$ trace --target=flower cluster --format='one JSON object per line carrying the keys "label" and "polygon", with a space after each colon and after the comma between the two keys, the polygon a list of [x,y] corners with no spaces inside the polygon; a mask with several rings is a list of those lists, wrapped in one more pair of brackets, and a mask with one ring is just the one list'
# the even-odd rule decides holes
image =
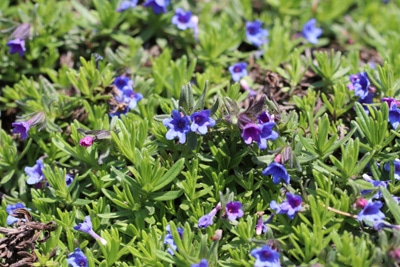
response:
{"label": "flower cluster", "polygon": [[286,193],[286,199],[287,200],[283,201],[279,206],[276,201],[271,201],[270,205],[271,209],[275,209],[277,214],[286,214],[290,218],[288,219],[293,219],[297,213],[297,212],[301,211],[302,207],[302,200],[301,196],[289,193]]}
{"label": "flower cluster", "polygon": [[74,226],[74,229],[82,232],[90,234],[92,237],[99,241],[104,245],[108,244],[107,243],[107,241],[94,232],[92,228],[92,224],[90,216],[86,216],[83,222],[78,224],[79,225]]}
{"label": "flower cluster", "polygon": [[318,42],[318,38],[322,33],[322,29],[316,27],[316,19],[310,19],[308,22],[307,21],[303,27],[302,34],[311,44],[315,44]]}
{"label": "flower cluster", "polygon": [[[170,255],[174,255],[175,251],[177,251],[177,245],[176,245],[171,232],[170,225],[167,225],[166,228],[167,234],[164,239],[164,244],[168,245],[169,246],[167,250],[167,251]],[[178,227],[177,230],[178,233],[180,237],[181,239],[183,234],[183,229]]]}
{"label": "flower cluster", "polygon": [[169,128],[166,137],[169,141],[175,138],[178,138],[180,143],[182,144],[186,142],[186,134],[192,132],[203,135],[207,133],[209,127],[213,127],[215,124],[215,120],[210,117],[210,110],[203,110],[196,112],[189,116],[185,115],[177,110],[172,110],[172,118],[168,118],[163,120],[163,125]]}
{"label": "flower cluster", "polygon": [[143,98],[142,94],[133,91],[133,87],[134,83],[130,78],[122,76],[115,78],[114,83],[115,88],[114,93],[114,98],[111,99],[109,103],[112,108],[110,112],[110,116],[119,116],[126,113],[130,110],[134,109],[139,101]]}
{"label": "flower cluster", "polygon": [[246,23],[246,37],[248,41],[249,42],[254,45],[254,46],[259,47],[266,43],[267,43],[267,38],[268,34],[269,34],[267,30],[262,28],[262,22],[258,20],[254,21],[251,21]]}

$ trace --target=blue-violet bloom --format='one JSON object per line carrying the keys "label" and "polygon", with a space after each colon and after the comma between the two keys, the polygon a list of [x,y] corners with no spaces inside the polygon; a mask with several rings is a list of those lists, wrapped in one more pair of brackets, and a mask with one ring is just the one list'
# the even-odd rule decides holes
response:
{"label": "blue-violet bloom", "polygon": [[290,177],[285,167],[281,164],[276,162],[272,162],[272,163],[268,165],[268,167],[263,170],[262,173],[264,175],[272,175],[274,185],[275,184],[277,184],[282,181],[289,185],[290,181]]}
{"label": "blue-violet bloom", "polygon": [[31,185],[40,183],[45,178],[43,173],[42,171],[44,167],[44,165],[42,159],[38,159],[35,165],[31,167],[25,167],[24,171],[29,177],[27,181],[27,184]]}
{"label": "blue-violet bloom", "polygon": [[241,210],[242,206],[241,202],[233,202],[233,201],[226,204],[226,215],[229,221],[233,221],[237,219],[237,218],[241,218],[244,214],[243,210],[242,209]]}
{"label": "blue-violet bloom", "polygon": [[318,38],[322,33],[322,29],[316,27],[316,19],[312,18],[314,19],[310,19],[308,22],[307,21],[303,27],[302,34],[310,43],[315,44],[318,42]]}
{"label": "blue-violet bloom", "polygon": [[242,137],[244,140],[246,144],[251,144],[253,141],[258,143],[259,148],[262,149],[266,149],[267,147],[267,140],[275,140],[278,136],[277,132],[273,131],[272,128],[276,125],[274,121],[269,123],[260,124],[250,123],[246,124],[242,130]]}
{"label": "blue-violet bloom", "polygon": [[389,115],[388,120],[392,126],[393,129],[397,129],[397,128],[400,124],[400,110],[397,106],[397,104],[392,104],[389,111]]}
{"label": "blue-violet bloom", "polygon": [[190,117],[182,114],[177,110],[173,110],[172,113],[172,118],[168,118],[163,120],[163,125],[169,128],[168,132],[166,134],[166,139],[171,140],[177,137],[178,137],[180,143],[182,144],[186,142],[186,134],[191,131],[190,130]]}
{"label": "blue-violet bloom", "polygon": [[[176,245],[171,232],[170,225],[168,225],[166,226],[167,234],[164,239],[164,244],[166,244],[169,246],[167,250],[167,251],[170,255],[174,255],[175,251],[177,251],[177,245]],[[177,230],[180,237],[181,239],[183,234],[183,229],[179,227],[178,226]]]}
{"label": "blue-violet bloom", "polygon": [[116,10],[117,12],[121,12],[127,10],[127,9],[136,7],[137,5],[138,0],[124,0],[119,6]]}
{"label": "blue-violet bloom", "polygon": [[107,243],[107,241],[94,232],[94,231],[92,228],[92,224],[90,216],[86,216],[83,222],[78,224],[79,225],[74,226],[74,229],[82,232],[90,234],[91,236],[97,240],[98,240],[104,245],[108,244]]}
{"label": "blue-violet bloom", "polygon": [[278,206],[279,205],[275,201],[271,201],[270,205],[271,209],[275,209],[277,214],[286,214],[290,218],[288,219],[293,219],[297,213],[298,212],[302,209],[302,200],[301,196],[289,193],[286,193],[286,198],[288,199],[284,201]]}
{"label": "blue-violet bloom", "polygon": [[216,207],[211,210],[211,212],[201,217],[198,222],[198,227],[200,228],[204,228],[209,226],[213,224],[213,219],[217,213],[221,208],[221,204],[219,202]]}
{"label": "blue-violet bloom", "polygon": [[22,140],[24,140],[28,137],[28,133],[31,127],[35,126],[45,121],[45,116],[43,112],[38,112],[28,120],[27,121],[23,121],[17,122],[12,123],[13,131],[14,134],[20,134]]}
{"label": "blue-violet bloom", "polygon": [[191,267],[208,267],[208,261],[206,259],[202,259],[198,264],[192,264]]}
{"label": "blue-violet bloom", "polygon": [[10,47],[10,54],[13,54],[18,53],[20,56],[21,57],[23,56],[25,51],[26,51],[25,44],[25,40],[23,39],[18,38],[16,39],[15,39],[8,41],[6,45],[9,47]]}
{"label": "blue-violet bloom", "polygon": [[189,28],[193,28],[196,26],[193,20],[192,19],[192,12],[188,11],[186,11],[180,8],[176,8],[175,13],[175,14],[172,18],[172,24],[176,25],[178,29],[183,30],[185,30]]}
{"label": "blue-violet bloom", "polygon": [[67,187],[68,187],[72,184],[73,180],[74,180],[72,176],[68,174],[67,173],[65,178]]}
{"label": "blue-violet bloom", "polygon": [[268,245],[264,245],[260,248],[256,248],[251,251],[251,256],[255,258],[256,260],[254,264],[255,267],[280,267],[280,256],[278,252],[274,250],[269,246]]}
{"label": "blue-violet bloom", "polygon": [[[390,181],[380,181],[369,179],[364,178],[366,181],[370,182],[373,186],[378,188],[378,189],[376,194],[371,198],[375,199],[379,199],[383,197],[382,194],[381,190],[379,188],[380,187],[386,188]],[[361,194],[363,194],[363,195],[371,193],[374,190],[361,190]]]}
{"label": "blue-violet bloom", "polygon": [[194,132],[205,135],[207,132],[208,127],[211,127],[215,126],[215,120],[210,117],[210,110],[204,110],[193,113],[190,117],[192,121],[191,127],[191,131]]}
{"label": "blue-violet bloom", "polygon": [[73,252],[68,255],[67,260],[68,264],[73,267],[88,267],[88,262],[86,257],[80,248],[76,248]]}
{"label": "blue-violet bloom", "polygon": [[12,204],[8,204],[6,207],[6,211],[8,215],[6,219],[6,221],[7,225],[11,225],[19,220],[17,218],[13,216],[12,217],[13,212],[15,209],[26,208],[24,204],[22,203],[17,203],[13,205]]}
{"label": "blue-violet bloom", "polygon": [[257,235],[261,235],[261,233],[266,233],[268,230],[268,228],[266,224],[270,222],[273,219],[274,215],[275,214],[271,214],[267,220],[263,221],[263,216],[261,215],[258,220],[255,229],[256,227],[256,233]]}
{"label": "blue-violet bloom", "polygon": [[361,99],[363,99],[367,97],[369,93],[370,83],[368,76],[366,72],[362,72],[354,75],[350,75],[349,79],[351,83],[348,87],[350,90],[354,90],[356,96],[357,96]]}
{"label": "blue-violet bloom", "polygon": [[167,13],[167,7],[170,3],[170,0],[146,0],[146,2],[142,5],[145,7],[151,7],[153,11],[154,15],[155,14]]}
{"label": "blue-violet bloom", "polygon": [[258,20],[254,21],[248,22],[246,24],[246,36],[247,40],[255,46],[259,47],[267,42],[268,31],[267,30],[262,28],[262,22]]}
{"label": "blue-violet bloom", "polygon": [[[393,162],[394,168],[394,179],[396,180],[400,180],[400,161],[399,159],[395,159]],[[390,165],[391,165],[389,162],[384,165],[384,169],[389,172],[390,172],[390,167],[391,169]]]}
{"label": "blue-violet bloom", "polygon": [[374,224],[375,225],[377,225],[382,222],[385,217],[385,215],[379,210],[383,206],[382,202],[378,201],[368,201],[368,203],[363,208],[357,216],[357,220],[362,221],[370,222]]}
{"label": "blue-violet bloom", "polygon": [[243,62],[239,62],[233,65],[228,68],[232,76],[232,79],[236,82],[237,82],[243,77],[248,75],[247,69],[247,63]]}

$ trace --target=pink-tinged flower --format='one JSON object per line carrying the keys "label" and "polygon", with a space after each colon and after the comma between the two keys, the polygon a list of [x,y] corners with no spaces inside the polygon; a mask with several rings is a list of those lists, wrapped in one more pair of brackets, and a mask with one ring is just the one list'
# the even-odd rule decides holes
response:
{"label": "pink-tinged flower", "polygon": [[257,94],[257,92],[251,89],[246,80],[244,79],[240,79],[239,84],[240,82],[241,87],[245,90],[249,92],[249,95],[250,97],[258,95]]}
{"label": "pink-tinged flower", "polygon": [[23,56],[25,51],[26,51],[25,45],[25,41],[26,40],[17,38],[18,39],[15,39],[8,41],[6,45],[9,47],[10,47],[10,54],[13,54],[18,53],[20,56],[21,57]]}
{"label": "pink-tinged flower", "polygon": [[243,210],[242,209],[241,210],[242,206],[241,202],[230,202],[226,204],[226,215],[229,221],[233,221],[237,219],[237,218],[241,218],[244,214]]}
{"label": "pink-tinged flower", "polygon": [[286,198],[288,198],[279,205],[275,201],[271,201],[270,204],[270,208],[277,211],[275,212],[278,214],[286,214],[290,218],[288,219],[293,219],[297,213],[298,212],[302,209],[302,200],[301,196],[289,193],[286,193]]}
{"label": "pink-tinged flower", "polygon": [[87,136],[83,137],[79,142],[80,147],[81,146],[88,147],[92,145],[93,144],[94,138],[91,136]]}
{"label": "pink-tinged flower", "polygon": [[257,235],[261,235],[261,233],[266,233],[268,230],[268,228],[266,224],[270,222],[273,219],[274,215],[275,214],[271,214],[267,220],[263,221],[263,216],[261,215],[258,220],[256,226],[256,233]]}
{"label": "pink-tinged flower", "polygon": [[108,244],[107,243],[107,241],[94,232],[92,228],[92,224],[90,216],[86,216],[83,222],[75,226],[74,225],[74,229],[82,232],[90,234],[91,236],[97,240],[98,240],[104,245]]}

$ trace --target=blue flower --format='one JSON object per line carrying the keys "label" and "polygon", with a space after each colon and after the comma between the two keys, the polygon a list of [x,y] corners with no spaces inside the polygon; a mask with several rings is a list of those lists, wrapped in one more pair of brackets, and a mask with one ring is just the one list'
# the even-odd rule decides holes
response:
{"label": "blue flower", "polygon": [[[395,159],[393,162],[394,168],[394,179],[396,180],[400,180],[400,161],[399,159]],[[389,162],[385,164],[384,167],[385,170],[390,172],[391,165]]]}
{"label": "blue flower", "polygon": [[247,40],[255,46],[259,47],[267,42],[268,31],[265,29],[261,28],[262,26],[262,22],[258,20],[250,22],[246,22],[246,36]]}
{"label": "blue flower", "polygon": [[28,133],[30,129],[31,125],[32,124],[28,121],[23,121],[21,122],[16,122],[12,123],[13,131],[13,133],[19,133],[21,137],[22,140],[24,140],[28,137]]}
{"label": "blue flower", "polygon": [[397,106],[397,104],[392,104],[389,111],[389,115],[388,120],[392,126],[394,128],[392,129],[397,129],[397,128],[400,124],[400,110]]}
{"label": "blue flower", "polygon": [[241,210],[242,206],[241,202],[233,202],[233,201],[226,204],[226,215],[229,221],[233,221],[243,216],[244,214],[243,210],[242,209]]}
{"label": "blue flower", "polygon": [[107,241],[94,232],[92,228],[92,224],[90,216],[86,216],[83,222],[78,224],[79,225],[74,226],[74,229],[82,232],[90,234],[91,236],[97,240],[98,240],[104,245],[108,244],[107,243]]}
{"label": "blue flower", "polygon": [[215,124],[215,120],[211,118],[210,117],[210,110],[204,110],[197,112],[193,113],[190,117],[192,121],[191,127],[191,131],[194,132],[201,134],[206,134],[207,132],[208,127],[213,127]]}
{"label": "blue flower", "polygon": [[236,82],[237,82],[243,77],[248,75],[247,69],[247,63],[243,62],[239,62],[233,65],[228,68],[232,76],[232,79]]}
{"label": "blue flower", "polygon": [[310,19],[308,22],[307,21],[303,27],[302,33],[303,35],[310,43],[315,44],[318,42],[318,38],[322,33],[322,29],[318,28],[316,28],[316,19]]}
{"label": "blue flower", "polygon": [[375,225],[377,225],[382,222],[385,217],[385,215],[379,209],[383,206],[382,202],[378,201],[368,201],[367,205],[363,208],[357,216],[357,220],[362,221],[370,222],[374,224]]}
{"label": "blue flower", "polygon": [[17,217],[11,216],[13,213],[13,212],[15,209],[26,208],[24,204],[22,203],[17,203],[13,205],[11,204],[10,204],[6,206],[6,211],[8,215],[6,219],[6,221],[7,225],[11,225],[19,220],[18,219]]}
{"label": "blue flower", "polygon": [[170,3],[170,0],[146,0],[146,1],[143,5],[143,6],[152,8],[154,14],[168,13],[167,12],[167,7]]}
{"label": "blue flower", "polygon": [[284,183],[289,184],[290,182],[290,177],[287,171],[283,165],[279,163],[275,162],[273,162],[266,168],[262,171],[262,174],[265,175],[272,175],[273,181],[274,184],[278,184],[281,181],[286,182]]}
{"label": "blue flower", "polygon": [[114,84],[118,89],[122,91],[122,90],[127,89],[133,88],[134,84],[132,80],[128,77],[122,76],[120,76],[116,78],[115,77]]}
{"label": "blue flower", "polygon": [[192,12],[188,11],[184,11],[183,9],[179,8],[178,7],[175,11],[175,14],[172,19],[172,24],[176,25],[178,29],[183,30],[185,30],[189,28],[193,28],[196,26],[193,20],[192,19]]}
{"label": "blue flower", "polygon": [[122,90],[120,95],[115,97],[115,98],[118,102],[127,104],[129,110],[130,110],[134,109],[137,105],[138,102],[143,98],[142,94],[135,92],[134,92],[132,88],[126,88]]}
{"label": "blue flower", "polygon": [[67,173],[65,178],[67,187],[69,187],[73,181],[74,180],[72,176],[68,174]]}
{"label": "blue flower", "polygon": [[139,1],[136,0],[126,0],[122,2],[119,6],[116,11],[119,12],[125,11],[126,10],[130,8],[133,8],[137,6],[137,2]]}
{"label": "blue flower", "polygon": [[[390,181],[378,181],[370,179],[364,179],[369,182],[370,182],[373,186],[378,188],[381,187],[387,188],[387,186]],[[377,191],[377,193],[371,198],[378,199],[379,199],[383,197],[381,192],[379,188]],[[361,190],[361,194],[367,194],[372,192],[374,190]]]}
{"label": "blue flower", "polygon": [[25,46],[25,41],[26,40],[17,38],[18,39],[15,39],[8,41],[6,45],[9,47],[10,47],[10,54],[18,53],[20,56],[21,57],[23,56],[26,49]]}
{"label": "blue flower", "polygon": [[31,185],[40,183],[44,178],[45,178],[43,173],[42,170],[44,167],[43,161],[40,159],[38,159],[35,165],[31,167],[25,167],[24,171],[29,177],[27,181],[27,184]]}
{"label": "blue flower", "polygon": [[253,142],[257,142],[260,149],[266,149],[267,147],[267,140],[275,140],[278,136],[277,132],[273,131],[272,128],[276,125],[275,122],[268,122],[270,123],[259,124],[249,123],[245,125],[242,131],[242,137],[244,140],[246,144],[250,144]]}
{"label": "blue flower", "polygon": [[[168,225],[166,226],[167,234],[164,239],[164,244],[168,245],[169,246],[167,250],[167,251],[170,255],[174,255],[175,251],[177,251],[177,247],[174,240],[170,229],[170,225]],[[183,234],[183,229],[178,227],[177,230],[180,237],[181,239]]]}
{"label": "blue flower", "polygon": [[218,211],[221,209],[221,205],[219,202],[218,204],[215,208],[211,210],[211,212],[201,217],[198,222],[198,227],[200,228],[204,228],[209,226],[213,224],[213,219]]}
{"label": "blue flower", "polygon": [[125,114],[130,110],[134,109],[139,101],[143,98],[142,94],[133,91],[133,87],[134,83],[129,77],[121,76],[114,79],[114,84],[116,88],[114,91],[114,97],[110,103],[115,109],[108,114],[111,116],[120,116],[121,114]]}
{"label": "blue flower", "polygon": [[348,86],[350,90],[354,90],[356,96],[357,96],[361,99],[367,98],[369,93],[370,82],[368,78],[368,76],[366,72],[363,72],[356,74],[349,77],[351,84]]}
{"label": "blue flower", "polygon": [[270,122],[274,122],[274,118],[273,114],[272,116],[266,111],[263,112],[257,116],[258,121],[261,125],[262,124]]}
{"label": "blue flower", "polygon": [[80,248],[76,248],[73,252],[68,255],[67,260],[68,264],[73,267],[88,267],[88,262],[86,257],[82,251],[81,252]]}
{"label": "blue flower", "polygon": [[298,212],[302,209],[302,200],[301,196],[289,193],[286,193],[286,198],[288,199],[284,201],[278,206],[276,202],[277,201],[271,201],[270,205],[271,209],[275,209],[277,214],[286,214],[290,218],[288,219],[293,219],[297,213]]}
{"label": "blue flower", "polygon": [[191,267],[208,267],[208,261],[206,259],[202,259],[198,264],[192,264]]}
{"label": "blue flower", "polygon": [[190,117],[182,114],[177,110],[173,110],[172,113],[172,119],[164,119],[163,122],[164,126],[170,128],[166,134],[166,139],[171,140],[177,137],[178,137],[180,143],[182,144],[186,142],[186,134],[191,131],[190,130]]}
{"label": "blue flower", "polygon": [[251,251],[251,256],[255,258],[256,260],[254,264],[255,267],[280,267],[280,256],[278,252],[274,250],[269,246],[268,245],[264,245],[260,248],[256,248]]}

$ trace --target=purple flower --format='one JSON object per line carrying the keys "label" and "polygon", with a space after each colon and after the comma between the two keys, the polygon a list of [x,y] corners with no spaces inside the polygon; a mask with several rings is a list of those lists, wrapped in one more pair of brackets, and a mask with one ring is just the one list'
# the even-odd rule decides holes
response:
{"label": "purple flower", "polygon": [[389,111],[389,115],[388,120],[392,126],[394,128],[392,129],[397,129],[397,128],[400,124],[400,110],[397,106],[397,104],[392,104]]}
{"label": "purple flower", "polygon": [[[177,247],[173,238],[173,236],[170,229],[170,225],[167,225],[166,230],[167,230],[167,234],[164,239],[164,244],[166,244],[169,246],[167,250],[167,251],[170,255],[174,255],[175,251],[177,251]],[[183,229],[178,227],[177,230],[180,237],[181,239],[183,234]]]}
{"label": "purple flower", "polygon": [[221,205],[219,202],[215,208],[211,210],[211,212],[201,217],[198,222],[198,227],[200,228],[204,228],[209,226],[213,224],[213,219],[218,211],[221,209]]}
{"label": "purple flower", "polygon": [[385,217],[385,215],[379,209],[383,206],[382,202],[378,201],[372,202],[373,201],[368,201],[367,205],[363,208],[357,216],[357,220],[362,221],[372,222],[375,225],[380,224]]}
{"label": "purple flower", "polygon": [[244,140],[246,144],[250,144],[253,142],[257,142],[260,149],[266,149],[267,147],[267,140],[273,140],[277,139],[278,135],[277,132],[273,131],[272,128],[276,125],[275,122],[270,122],[259,125],[261,124],[249,123],[244,126],[244,127],[242,131],[242,137]]}
{"label": "purple flower", "polygon": [[132,80],[128,77],[123,76],[119,76],[114,80],[114,84],[118,89],[122,91],[123,90],[127,88],[133,88],[134,84]]}
{"label": "purple flower", "polygon": [[243,210],[242,209],[241,210],[242,206],[241,202],[233,202],[233,201],[226,204],[226,215],[229,221],[233,221],[243,216],[244,214]]}
{"label": "purple flower", "polygon": [[267,42],[268,31],[262,28],[262,22],[258,20],[255,21],[246,23],[246,36],[247,40],[255,46],[259,47]]}
{"label": "purple flower", "polygon": [[196,26],[193,20],[192,19],[192,12],[188,11],[184,11],[183,9],[179,8],[178,7],[175,11],[175,14],[172,19],[172,24],[176,25],[178,29],[183,30],[185,30],[189,28],[193,28]]}
{"label": "purple flower", "polygon": [[134,92],[132,88],[125,88],[120,92],[123,94],[119,94],[121,95],[115,97],[115,98],[118,102],[127,104],[128,105],[128,109],[130,110],[134,109],[137,105],[138,102],[143,98],[142,94],[135,92]]}
{"label": "purple flower", "polygon": [[74,180],[72,176],[68,174],[67,173],[65,178],[67,187],[68,187],[72,184],[73,180]]}
{"label": "purple flower", "polygon": [[285,168],[282,164],[275,162],[273,162],[266,168],[262,171],[262,174],[265,175],[272,175],[273,181],[274,184],[278,184],[281,181],[286,182],[284,183],[289,184],[290,182],[290,177]]}
{"label": "purple flower", "polygon": [[251,256],[255,258],[256,260],[254,264],[255,267],[280,267],[280,256],[278,252],[274,250],[269,246],[268,245],[264,245],[260,248],[256,248],[251,251]]}
{"label": "purple flower", "polygon": [[263,112],[257,116],[258,122],[258,123],[262,124],[270,122],[274,122],[274,118],[273,114],[272,116],[266,111]]}
{"label": "purple flower", "polygon": [[170,128],[166,134],[166,138],[169,140],[175,139],[173,138],[178,137],[180,143],[182,144],[186,142],[186,135],[190,130],[190,117],[182,114],[177,110],[173,110],[172,113],[172,119],[164,119],[163,122],[164,126]]}
{"label": "purple flower", "polygon": [[80,248],[76,248],[73,252],[68,255],[67,260],[68,264],[73,267],[88,267],[88,262],[86,257],[82,251],[81,252]]}
{"label": "purple flower", "polygon": [[204,110],[197,112],[193,113],[190,117],[192,121],[191,127],[191,131],[194,132],[201,134],[206,134],[207,132],[207,127],[213,127],[215,124],[215,120],[211,118],[210,117],[210,110]]}
{"label": "purple flower", "polygon": [[271,209],[275,209],[277,214],[286,214],[290,218],[288,219],[293,219],[297,213],[298,212],[302,209],[302,200],[301,196],[289,193],[286,193],[286,198],[288,199],[284,201],[278,206],[279,205],[275,201],[271,201],[270,205]]}
{"label": "purple flower", "polygon": [[310,19],[308,22],[307,21],[303,27],[302,34],[310,43],[315,44],[318,42],[318,38],[322,33],[322,29],[318,28],[316,28],[316,19]]}
{"label": "purple flower", "polygon": [[18,53],[20,56],[21,57],[23,56],[26,49],[25,46],[25,40],[23,39],[18,38],[16,39],[15,39],[8,41],[6,45],[10,47],[10,54],[13,54]]}
{"label": "purple flower", "polygon": [[[373,186],[378,188],[381,187],[387,188],[387,186],[390,181],[378,181],[370,179],[363,178],[367,181],[370,182]],[[372,198],[378,199],[382,198],[382,194],[380,190],[379,188],[377,192]],[[361,194],[367,194],[372,192],[374,190],[361,190]]]}
{"label": "purple flower", "polygon": [[390,109],[393,105],[400,106],[400,101],[397,100],[393,98],[387,97],[385,98],[380,99],[383,101],[381,102],[386,102],[388,105]]}
{"label": "purple flower", "polygon": [[42,170],[44,167],[43,161],[40,159],[38,159],[35,165],[31,167],[25,167],[24,171],[29,177],[27,181],[27,184],[31,185],[40,183],[44,178],[45,178],[43,173]]}
{"label": "purple flower", "polygon": [[6,211],[8,215],[6,219],[6,221],[7,225],[11,225],[19,220],[18,219],[17,217],[11,216],[13,213],[13,212],[15,209],[26,208],[24,204],[22,203],[17,203],[13,205],[11,204],[10,204],[6,206]]}
{"label": "purple flower", "polygon": [[28,133],[30,129],[31,125],[30,121],[25,121],[21,122],[16,122],[12,123],[13,131],[13,133],[19,133],[21,137],[22,140],[24,140],[28,137]]}
{"label": "purple flower", "polygon": [[91,236],[97,240],[98,240],[104,245],[108,244],[107,243],[107,241],[94,232],[92,228],[92,224],[90,216],[86,216],[83,222],[75,226],[74,225],[74,229],[82,232],[90,234]]}
{"label": "purple flower", "polygon": [[79,145],[81,146],[88,147],[92,145],[94,140],[94,138],[90,136],[86,136],[84,137],[79,141]]}
{"label": "purple flower", "polygon": [[243,77],[248,75],[247,69],[247,63],[243,62],[239,62],[233,65],[228,68],[232,76],[232,79],[236,82],[237,82]]}
{"label": "purple flower", "polygon": [[270,222],[274,216],[274,214],[271,214],[269,218],[265,221],[263,221],[263,216],[260,216],[257,222],[256,227],[256,233],[257,235],[261,235],[261,233],[266,233],[268,230],[268,228],[266,224]]}
{"label": "purple flower", "polygon": [[198,264],[192,264],[191,267],[208,267],[208,261],[206,259],[202,259]]}
{"label": "purple flower", "polygon": [[121,12],[127,10],[127,9],[136,7],[138,1],[136,0],[126,0],[122,2],[119,6],[116,11],[119,12]]}
{"label": "purple flower", "polygon": [[363,99],[367,97],[369,92],[370,83],[366,72],[362,72],[354,75],[350,75],[349,79],[351,83],[348,87],[349,87],[350,90],[354,90],[356,96],[357,96],[361,99]]}
{"label": "purple flower", "polygon": [[[400,180],[400,161],[399,159],[395,159],[393,162],[394,168],[394,179],[396,180]],[[384,167],[385,170],[390,172],[391,165],[389,162],[385,164]]]}
{"label": "purple flower", "polygon": [[167,7],[170,3],[170,0],[146,0],[146,2],[142,5],[145,7],[151,7],[153,11],[154,15],[155,14],[167,13]]}

